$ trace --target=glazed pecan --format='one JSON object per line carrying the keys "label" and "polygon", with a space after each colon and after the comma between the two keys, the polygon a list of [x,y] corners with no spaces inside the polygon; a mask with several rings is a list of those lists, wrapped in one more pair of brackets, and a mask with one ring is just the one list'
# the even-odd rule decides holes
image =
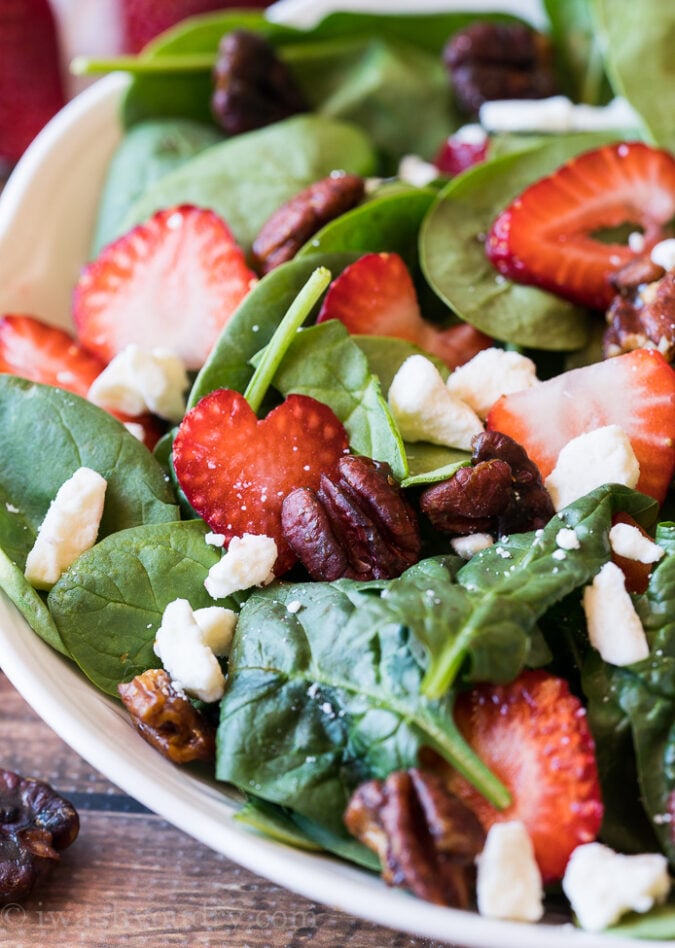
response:
{"label": "glazed pecan", "polygon": [[381,863],[383,880],[389,885],[408,888],[419,897],[437,904],[465,908],[470,904],[475,859],[484,846],[485,833],[476,816],[455,796],[448,791],[442,779],[433,773],[414,768],[390,774],[385,781],[373,780],[359,786],[350,800],[344,818],[349,832],[377,853]]}
{"label": "glazed pecan", "polygon": [[603,350],[606,358],[639,348],[657,348],[669,362],[675,360],[675,271],[665,271],[650,261],[640,258],[614,275],[613,282],[618,291],[606,314],[607,327],[603,339]]}
{"label": "glazed pecan", "polygon": [[273,46],[260,35],[246,30],[233,30],[221,39],[213,76],[214,88],[211,103],[212,112],[219,125],[231,136],[260,128],[298,113],[308,111],[308,106],[287,66],[277,55]]}
{"label": "glazed pecan", "polygon": [[421,544],[416,515],[392,475],[388,464],[348,454],[339,460],[336,474],[332,479],[323,474],[318,492],[303,487],[293,491],[284,499],[282,510],[282,525],[285,538],[313,579],[328,581],[343,578],[366,580],[396,577],[419,559]]}
{"label": "glazed pecan", "polygon": [[435,528],[442,532],[460,536],[476,533],[492,533],[495,537],[542,528],[555,513],[551,499],[543,484],[540,473],[521,446],[507,435],[493,431],[486,431],[474,438],[471,466],[462,468],[450,479],[433,485],[425,490],[420,497],[420,508]]}
{"label": "glazed pecan", "polygon": [[459,108],[470,117],[476,115],[484,102],[501,99],[517,99],[544,98],[555,94],[559,91],[553,68],[552,46],[547,37],[523,24],[503,24],[477,22],[454,34],[447,43],[443,52],[444,62],[451,78],[453,91]]}
{"label": "glazed pecan", "polygon": [[30,778],[23,778],[13,772],[0,769],[0,904],[18,902],[27,896],[51,871],[60,858],[60,853],[74,842],[79,832],[79,817],[73,805],[57,793],[46,783]]}
{"label": "glazed pecan", "polygon": [[259,273],[264,274],[293,258],[303,245],[326,224],[357,205],[363,199],[365,183],[359,176],[342,172],[336,172],[310,185],[281,206],[265,223],[252,243],[253,262]]}
{"label": "glazed pecan", "polygon": [[176,763],[184,763],[196,760],[211,761],[215,756],[215,729],[200,711],[195,708],[187,698],[175,689],[167,672],[162,669],[149,669],[129,682],[118,685],[118,691],[123,703],[130,714],[132,722],[143,738],[167,758]]}

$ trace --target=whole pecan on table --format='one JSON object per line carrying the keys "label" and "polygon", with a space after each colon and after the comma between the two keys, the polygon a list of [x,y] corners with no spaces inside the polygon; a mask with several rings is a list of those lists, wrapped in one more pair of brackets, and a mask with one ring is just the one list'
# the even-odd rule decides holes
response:
{"label": "whole pecan on table", "polygon": [[613,275],[611,281],[617,292],[606,314],[607,327],[603,339],[603,354],[607,358],[640,348],[657,348],[670,363],[675,359],[675,272],[665,270],[646,255],[637,258],[623,267]]}
{"label": "whole pecan on table", "polygon": [[0,769],[0,905],[22,901],[46,878],[60,859],[60,852],[74,843],[79,831],[79,817],[73,805],[44,782],[30,778],[24,778],[8,770]]}
{"label": "whole pecan on table", "polygon": [[461,800],[449,792],[441,777],[429,771],[414,768],[390,774],[384,781],[374,780],[361,784],[350,798],[343,820],[349,832],[378,854],[382,869],[382,877],[388,885],[408,888],[420,898],[441,905],[464,908],[470,904],[475,872],[474,863],[484,846],[485,831],[476,817]]}
{"label": "whole pecan on table", "polygon": [[176,690],[167,672],[162,669],[149,669],[128,682],[118,685],[118,691],[136,729],[146,741],[171,761],[181,764],[196,760],[209,762],[215,759],[215,728],[208,720],[183,694]]}
{"label": "whole pecan on table", "polygon": [[471,465],[461,469],[451,478],[426,488],[420,496],[420,509],[438,531],[462,537],[474,533],[489,533],[496,537],[543,528],[555,513],[551,498],[543,483],[540,472],[522,447],[507,435],[494,431],[486,431],[474,438]]}
{"label": "whole pecan on table", "polygon": [[282,526],[285,538],[312,578],[316,580],[331,581],[341,578],[366,580],[395,578],[419,559],[421,543],[416,513],[403,494],[386,463],[355,455],[346,455],[339,460],[336,474],[332,479],[323,474],[318,491],[300,487],[287,495],[282,505]]}
{"label": "whole pecan on table", "polygon": [[221,39],[213,75],[214,88],[211,101],[211,109],[217,123],[231,136],[263,127],[307,110],[308,106],[289,68],[278,56],[274,47],[263,37],[247,30],[235,30],[228,33]]}
{"label": "whole pecan on table", "polygon": [[278,208],[263,225],[252,244],[252,255],[254,266],[261,275],[292,259],[304,244],[325,225],[359,204],[364,195],[365,185],[364,179],[359,176],[342,172],[336,172],[311,184]]}
{"label": "whole pecan on table", "polygon": [[483,102],[504,99],[536,99],[549,97],[560,91],[553,67],[553,49],[550,41],[545,35],[523,24],[476,22],[454,34],[444,46],[443,59],[451,79],[452,89],[459,108],[468,116],[476,116]]}

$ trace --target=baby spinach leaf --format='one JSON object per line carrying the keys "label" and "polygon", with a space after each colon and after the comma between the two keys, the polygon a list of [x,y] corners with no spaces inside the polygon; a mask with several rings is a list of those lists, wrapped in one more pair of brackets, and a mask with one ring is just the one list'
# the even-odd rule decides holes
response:
{"label": "baby spinach leaf", "polygon": [[558,70],[565,92],[573,101],[597,105],[606,103],[611,97],[611,90],[605,73],[603,57],[598,37],[593,8],[593,0],[544,0],[544,4],[551,26],[551,35],[554,45]]}
{"label": "baby spinach leaf", "polygon": [[621,938],[640,939],[647,941],[653,941],[670,942],[675,941],[675,900],[671,897],[665,905],[658,905],[645,913],[632,912],[622,918],[618,923],[606,929],[607,935],[616,935]]}
{"label": "baby spinach leaf", "polygon": [[319,115],[300,115],[255,131],[242,134],[206,149],[150,186],[124,217],[123,226],[126,230],[151,216],[157,209],[185,203],[211,208],[225,219],[239,244],[247,251],[262,225],[279,206],[310,184],[338,169],[363,175],[372,174],[376,168],[376,157],[367,135],[353,125]]}
{"label": "baby spinach leaf", "polygon": [[68,655],[68,651],[49,612],[42,594],[36,590],[27,582],[21,569],[8,557],[0,547],[0,587],[19,611],[29,625],[45,642],[64,655]]}
{"label": "baby spinach leaf", "polygon": [[[204,542],[207,526],[199,520],[167,524],[154,524],[123,530],[103,540],[81,556],[62,576],[49,593],[48,604],[59,632],[71,655],[83,671],[98,688],[107,693],[117,696],[117,685],[160,663],[153,651],[153,643],[165,607],[176,598],[186,598],[194,609],[214,605],[203,584],[209,569],[221,556],[220,551]],[[218,605],[233,606],[233,601],[221,600]]]}

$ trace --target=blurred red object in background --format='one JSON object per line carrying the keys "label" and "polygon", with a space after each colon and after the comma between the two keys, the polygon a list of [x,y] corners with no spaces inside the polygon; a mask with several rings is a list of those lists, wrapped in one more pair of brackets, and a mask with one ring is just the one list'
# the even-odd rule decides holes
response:
{"label": "blurred red object in background", "polygon": [[41,128],[66,103],[58,35],[54,16],[48,0],[0,0],[0,175],[6,175]]}
{"label": "blurred red object in background", "polygon": [[263,8],[270,5],[271,0],[242,0],[235,2],[224,0],[120,0],[120,11],[122,30],[122,39],[125,51],[132,53],[138,52],[157,35],[187,17],[226,8],[243,8],[248,7]]}

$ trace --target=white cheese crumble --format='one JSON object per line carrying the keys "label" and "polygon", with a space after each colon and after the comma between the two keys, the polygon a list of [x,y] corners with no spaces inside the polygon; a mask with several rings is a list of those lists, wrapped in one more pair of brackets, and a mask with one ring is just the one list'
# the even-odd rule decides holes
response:
{"label": "white cheese crumble", "polygon": [[274,539],[265,535],[245,534],[241,537],[235,537],[230,541],[227,551],[217,563],[211,567],[204,583],[205,588],[214,599],[225,598],[235,592],[255,586],[266,585],[274,580],[273,568],[277,557],[277,546]]}
{"label": "white cheese crumble", "polygon": [[643,913],[666,900],[670,889],[667,859],[661,854],[649,854],[626,855],[617,853],[603,844],[593,842],[577,847],[572,853],[562,881],[562,886],[581,927],[589,931],[600,931],[617,922],[622,915],[631,911]]}
{"label": "white cheese crumble", "polygon": [[99,473],[87,467],[80,467],[58,490],[38,531],[35,543],[27,557],[24,574],[27,581],[37,589],[50,589],[65,570],[83,553],[95,544],[103,511],[107,482]]}
{"label": "white cheese crumble", "polygon": [[580,541],[574,529],[567,527],[565,527],[560,529],[556,535],[556,545],[562,550],[570,551],[573,550],[578,550],[581,546]]}
{"label": "white cheese crumble", "polygon": [[610,529],[609,536],[610,545],[614,553],[619,556],[645,564],[651,564],[659,561],[665,553],[664,549],[647,537],[634,525],[623,523],[617,523]]}
{"label": "white cheese crumble", "polygon": [[183,361],[172,350],[157,348],[147,351],[135,344],[130,344],[117,354],[92,384],[87,396],[90,401],[105,409],[117,411],[133,416],[137,416],[149,411],[160,417],[178,423],[185,413],[184,393],[188,386],[188,378]]}
{"label": "white cheese crumble", "polygon": [[418,155],[413,154],[409,154],[402,157],[399,163],[397,174],[400,180],[413,186],[421,188],[430,184],[440,176],[438,168],[433,164],[426,161]]}
{"label": "white cheese crumble", "polygon": [[488,136],[486,130],[478,123],[469,123],[462,126],[452,134],[452,140],[460,143],[479,146],[486,143]]}
{"label": "white cheese crumble", "polygon": [[455,553],[464,559],[469,559],[482,550],[487,548],[493,545],[494,541],[493,537],[488,533],[476,533],[464,536],[451,539],[451,546]]}
{"label": "white cheese crumble", "polygon": [[675,238],[668,238],[656,244],[652,249],[650,255],[652,262],[662,267],[666,270],[670,270],[675,269]]}
{"label": "white cheese crumble", "polygon": [[423,441],[470,450],[472,439],[483,431],[483,424],[471,407],[448,390],[440,373],[432,361],[421,355],[413,355],[405,360],[394,377],[389,390],[388,399],[390,408],[404,440],[411,442]]}
{"label": "white cheese crumble", "polygon": [[124,422],[124,426],[129,432],[137,440],[143,443],[145,440],[145,430],[142,424],[135,422]]}
{"label": "white cheese crumble", "polygon": [[496,100],[485,102],[481,107],[479,113],[480,124],[489,132],[550,132],[597,131],[619,129],[636,129],[640,127],[640,119],[625,99],[617,97],[605,106],[592,106],[574,103],[567,97],[560,95],[537,100],[515,99]]}
{"label": "white cheese crumble", "polygon": [[530,359],[517,352],[491,347],[478,352],[472,359],[452,372],[447,381],[447,387],[450,392],[471,406],[479,417],[484,418],[501,395],[508,394],[532,387],[540,382],[536,375],[536,364]]}
{"label": "white cheese crumble", "polygon": [[582,434],[569,441],[561,450],[554,469],[545,481],[545,485],[551,496],[555,509],[559,511],[595,488],[607,483],[617,483],[634,488],[638,482],[640,471],[639,464],[628,437],[619,425],[608,425]]}
{"label": "white cheese crumble", "polygon": [[205,542],[209,545],[217,547],[223,547],[225,543],[225,535],[213,532],[210,532],[204,535]]}
{"label": "white cheese crumble", "polygon": [[520,820],[493,824],[488,832],[484,848],[477,860],[477,904],[480,915],[498,919],[533,922],[537,921],[543,916],[543,891],[541,875],[536,862],[532,842],[524,825]]}
{"label": "white cheese crumble", "polygon": [[215,702],[224,695],[225,678],[217,658],[228,653],[237,618],[233,611],[216,606],[193,611],[187,600],[179,598],[168,604],[164,610],[161,623],[156,635],[154,650],[176,687],[205,702]]}
{"label": "white cheese crumble", "polygon": [[609,560],[596,575],[591,585],[585,587],[583,594],[583,606],[586,617],[590,642],[597,649],[604,661],[617,666],[628,665],[649,657],[649,649],[644,630],[625,586],[624,574],[617,565]]}

